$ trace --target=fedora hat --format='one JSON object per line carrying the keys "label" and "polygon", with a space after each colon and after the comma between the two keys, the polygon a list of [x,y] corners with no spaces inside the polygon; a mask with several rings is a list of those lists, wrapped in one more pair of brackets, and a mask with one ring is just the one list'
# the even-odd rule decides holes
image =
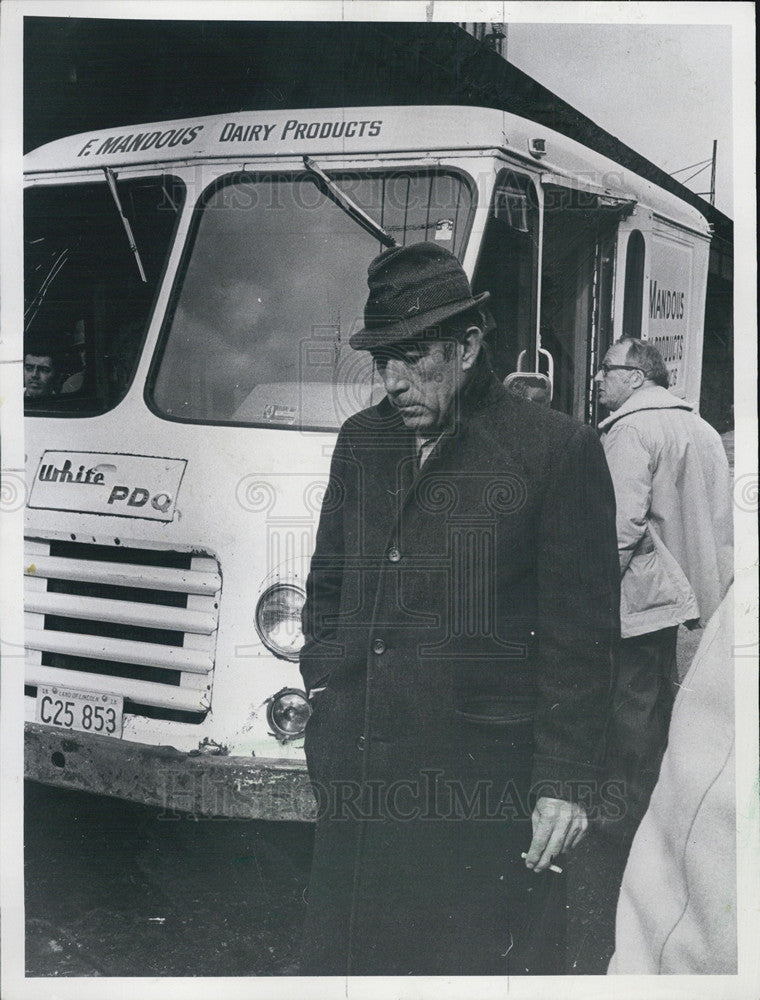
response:
{"label": "fedora hat", "polygon": [[488,291],[474,297],[467,277],[457,258],[449,251],[429,241],[388,249],[374,259],[368,269],[369,296],[364,311],[364,327],[349,337],[350,346],[356,350],[370,350],[411,339],[425,331],[437,328],[448,319],[488,301]]}

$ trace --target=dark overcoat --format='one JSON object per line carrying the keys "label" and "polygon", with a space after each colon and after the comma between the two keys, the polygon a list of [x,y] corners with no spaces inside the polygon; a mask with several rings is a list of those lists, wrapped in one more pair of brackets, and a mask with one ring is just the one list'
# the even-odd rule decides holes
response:
{"label": "dark overcoat", "polygon": [[538,795],[581,800],[599,774],[611,683],[612,653],[620,627],[614,493],[601,446],[593,428],[507,393],[481,360],[457,404],[456,420],[418,472],[413,437],[387,399],[346,421],[336,443],[307,589],[301,668],[307,689],[320,688],[306,732],[306,757],[319,808],[301,974],[513,974],[561,972],[563,875],[529,872],[520,856],[531,842],[530,811]]}

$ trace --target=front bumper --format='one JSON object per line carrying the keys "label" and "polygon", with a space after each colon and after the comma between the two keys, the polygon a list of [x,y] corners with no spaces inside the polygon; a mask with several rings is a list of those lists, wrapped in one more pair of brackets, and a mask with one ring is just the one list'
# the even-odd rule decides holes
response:
{"label": "front bumper", "polygon": [[125,799],[162,809],[167,819],[186,814],[199,818],[218,817],[294,821],[314,821],[316,814],[316,804],[304,763],[285,760],[223,756],[191,755],[166,746],[154,746],[55,728],[35,723],[25,723],[25,778],[42,783]]}

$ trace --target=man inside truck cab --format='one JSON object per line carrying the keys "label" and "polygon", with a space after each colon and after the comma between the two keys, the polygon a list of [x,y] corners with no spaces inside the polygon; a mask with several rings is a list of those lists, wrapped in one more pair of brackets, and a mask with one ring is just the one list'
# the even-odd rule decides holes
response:
{"label": "man inside truck cab", "polygon": [[56,394],[59,375],[59,365],[56,351],[51,345],[42,341],[25,345],[24,364],[24,398],[30,400],[40,400]]}
{"label": "man inside truck cab", "polygon": [[304,975],[425,975],[558,974],[564,972],[564,878],[560,856],[583,839],[601,762],[613,648],[617,640],[619,596],[612,485],[596,432],[570,418],[512,395],[491,372],[482,341],[487,291],[475,298],[457,257],[433,243],[418,243],[385,251],[370,264],[364,326],[349,339],[353,349],[369,351],[388,395],[343,424],[335,448],[307,588],[301,670],[314,708],[306,729],[306,757],[319,809],[300,973]]}

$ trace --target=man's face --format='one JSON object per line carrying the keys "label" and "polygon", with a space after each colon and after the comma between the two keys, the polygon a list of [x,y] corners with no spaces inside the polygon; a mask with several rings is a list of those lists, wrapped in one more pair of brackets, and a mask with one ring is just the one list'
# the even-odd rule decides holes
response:
{"label": "man's face", "polygon": [[24,386],[27,397],[40,398],[53,394],[54,389],[55,369],[52,357],[44,355],[26,355],[24,361]]}
{"label": "man's face", "polygon": [[607,352],[594,380],[598,387],[598,396],[599,402],[611,411],[615,411],[626,402],[643,380],[641,370],[628,367],[626,360],[627,349],[626,345],[613,344]]}
{"label": "man's face", "polygon": [[442,429],[450,412],[455,395],[463,380],[462,346],[453,341],[404,342],[372,353],[390,402],[398,409],[406,427],[421,434],[432,433]]}

